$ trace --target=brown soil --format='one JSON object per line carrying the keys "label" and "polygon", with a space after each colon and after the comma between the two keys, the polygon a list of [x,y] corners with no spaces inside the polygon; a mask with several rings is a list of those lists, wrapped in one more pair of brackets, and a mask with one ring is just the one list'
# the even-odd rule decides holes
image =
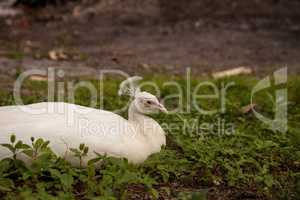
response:
{"label": "brown soil", "polygon": [[[79,6],[73,2],[61,7],[49,7],[37,10],[25,8],[25,14],[14,18],[0,18],[0,64],[1,76],[14,78],[17,72],[21,70],[34,68],[59,67],[66,70],[68,76],[79,76],[83,75],[92,76],[100,69],[120,69],[131,74],[184,74],[187,67],[191,67],[193,75],[207,75],[214,71],[242,66],[252,67],[257,75],[265,75],[282,66],[287,65],[291,74],[300,74],[300,26],[298,13],[294,10],[299,7],[300,3],[289,4],[290,13],[285,11],[288,9],[262,9],[253,14],[254,7],[243,7],[234,5],[224,12],[208,12],[208,8],[201,14],[195,15],[196,11],[192,9],[190,17],[187,12],[170,20],[173,5],[167,8],[153,0],[146,3],[137,4],[132,1],[113,0],[111,4],[96,3],[92,1]],[[65,57],[54,60],[49,58],[49,51],[61,49]],[[275,15],[269,14],[276,11],[281,10]],[[198,8],[204,8],[205,3]]]}

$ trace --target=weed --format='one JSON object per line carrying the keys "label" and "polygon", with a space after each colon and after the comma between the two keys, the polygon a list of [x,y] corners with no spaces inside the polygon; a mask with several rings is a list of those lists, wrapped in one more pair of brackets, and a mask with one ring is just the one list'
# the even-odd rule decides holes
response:
{"label": "weed", "polygon": [[[213,194],[209,191],[219,191],[220,195],[225,194],[232,194],[229,198],[237,198],[236,190],[243,194],[251,194],[251,198],[264,199],[297,199],[300,194],[299,186],[300,174],[300,133],[298,124],[300,113],[299,105],[300,97],[298,92],[299,82],[298,78],[291,79],[288,84],[289,96],[288,112],[289,124],[287,133],[274,132],[270,130],[250,113],[244,115],[240,111],[241,107],[250,103],[251,89],[257,81],[252,77],[234,77],[213,82],[219,85],[223,82],[236,82],[235,86],[230,89],[226,100],[226,112],[207,115],[202,115],[192,108],[190,113],[171,114],[167,116],[159,114],[152,116],[161,124],[177,124],[176,130],[165,127],[168,144],[161,152],[151,156],[141,165],[130,164],[126,159],[120,159],[99,155],[84,168],[75,168],[61,158],[54,155],[49,147],[49,143],[41,138],[37,139],[32,138],[31,145],[19,141],[12,134],[9,144],[1,144],[3,148],[8,148],[12,154],[12,158],[7,158],[0,161],[0,199],[147,199],[172,199],[205,199]],[[126,104],[127,99],[116,97],[119,81],[109,79],[104,82],[103,104],[105,109],[110,110],[119,108]],[[43,95],[34,95],[34,94],[46,93],[47,85],[27,81],[25,88],[30,88],[32,95],[23,96],[24,103],[38,102],[44,99]],[[270,95],[262,95],[255,98],[255,103],[260,105],[260,112],[264,114],[273,114]],[[226,134],[218,133],[218,126],[206,127],[202,124],[216,124],[220,118],[234,125],[234,134]],[[75,95],[75,102],[84,105],[88,105],[89,96],[86,91],[78,89]],[[88,147],[82,143],[78,148],[71,150],[81,163],[88,152]],[[6,105],[13,104],[11,92],[0,91],[0,105]],[[158,77],[157,82],[162,88],[162,97],[172,93],[172,89],[162,87],[164,77]],[[200,101],[202,108],[213,108],[219,104],[215,101]],[[33,160],[30,165],[26,165],[17,159],[20,154],[29,157]],[[183,79],[177,78],[180,85],[185,89],[185,83]],[[192,89],[200,80],[194,79],[191,83]],[[165,106],[176,106],[174,100]],[[203,87],[203,95],[211,91]],[[121,112],[121,115],[126,116],[126,112]],[[100,88],[94,80],[93,84]],[[186,128],[192,123],[192,127]],[[184,101],[189,98],[185,96]],[[102,104],[98,102],[98,107]]]}

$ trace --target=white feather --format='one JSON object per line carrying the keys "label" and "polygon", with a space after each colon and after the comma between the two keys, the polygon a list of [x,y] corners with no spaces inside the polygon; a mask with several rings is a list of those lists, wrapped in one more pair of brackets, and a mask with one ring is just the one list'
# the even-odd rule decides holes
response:
{"label": "white feather", "polygon": [[141,79],[142,81],[142,77],[136,76],[134,76],[127,79],[120,84],[120,87],[118,92],[119,96],[123,95],[127,95],[133,97],[139,92],[140,92],[140,88],[138,87],[138,83]]}
{"label": "white feather", "polygon": [[[30,137],[41,138],[50,141],[50,146],[57,155],[64,157],[74,165],[79,165],[78,160],[70,153],[70,148],[77,148],[82,143],[86,144],[89,148],[89,153],[84,162],[86,165],[88,160],[95,157],[95,152],[112,156],[127,158],[130,162],[137,163],[143,162],[150,154],[160,151],[162,145],[165,145],[165,137],[164,132],[157,122],[137,111],[134,100],[129,108],[129,121],[116,114],[108,111],[90,108],[77,105],[59,102],[48,102],[29,105],[0,107],[0,143],[9,143],[10,134],[15,134],[18,140],[22,140],[25,144],[31,144]],[[0,159],[12,155],[5,147],[0,147]],[[45,112],[38,114],[32,114],[28,113],[28,109],[38,110],[45,109]]]}

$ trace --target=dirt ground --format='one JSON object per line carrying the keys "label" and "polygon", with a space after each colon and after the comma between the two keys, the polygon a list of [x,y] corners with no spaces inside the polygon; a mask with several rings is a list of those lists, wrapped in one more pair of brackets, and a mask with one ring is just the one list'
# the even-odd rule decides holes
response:
{"label": "dirt ground", "polygon": [[193,75],[207,76],[213,72],[229,68],[244,66],[252,68],[256,74],[261,76],[269,73],[283,66],[288,66],[290,74],[300,74],[300,20],[293,18],[285,17],[278,19],[263,17],[204,16],[191,20],[182,20],[174,22],[167,22],[158,17],[160,11],[153,5],[146,8],[141,5],[135,8],[133,12],[123,7],[115,7],[103,10],[103,5],[88,5],[81,6],[71,3],[63,8],[51,7],[40,9],[33,9],[23,8],[25,14],[10,18],[4,17],[0,18],[0,67],[1,79],[6,81],[15,79],[16,74],[23,70],[37,68],[58,67],[65,70],[68,76],[95,76],[98,70],[105,69],[119,69],[131,74],[167,74],[176,75],[185,73],[186,68],[190,67]]}

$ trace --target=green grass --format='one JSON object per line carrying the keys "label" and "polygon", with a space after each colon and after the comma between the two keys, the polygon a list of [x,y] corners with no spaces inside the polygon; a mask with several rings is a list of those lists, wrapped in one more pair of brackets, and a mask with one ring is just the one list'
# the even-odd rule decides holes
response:
{"label": "green grass", "polygon": [[[34,164],[27,168],[23,163],[13,158],[2,160],[0,164],[0,199],[145,199],[207,199],[214,199],[218,198],[227,199],[299,199],[300,191],[300,78],[290,78],[287,85],[289,98],[288,111],[289,125],[287,133],[273,132],[251,113],[244,114],[240,112],[240,108],[250,103],[251,90],[257,81],[254,77],[236,77],[212,82],[221,87],[222,83],[235,82],[235,86],[231,87],[228,91],[226,103],[226,112],[209,115],[201,115],[192,107],[191,112],[165,115],[161,114],[152,116],[164,127],[171,124],[177,125],[170,129],[165,129],[167,133],[167,146],[159,153],[151,156],[147,161],[140,165],[133,165],[122,159],[99,157],[101,164],[100,169],[96,169],[92,164],[86,169],[75,168],[51,153],[44,141],[36,139],[31,146],[28,155],[33,156],[31,152],[36,151]],[[103,107],[108,110],[119,108],[126,104],[127,99],[117,97],[117,91],[120,80],[109,79],[105,81]],[[25,104],[47,100],[47,84],[43,82],[27,82],[24,87],[27,91],[23,97]],[[273,112],[272,101],[269,95],[274,93],[274,87],[260,94],[255,100],[261,113],[272,116]],[[176,92],[176,88],[162,86],[167,79],[163,77],[157,77],[153,80],[160,86],[163,97]],[[81,89],[76,92],[76,103],[83,105],[88,105],[90,96],[87,90]],[[218,119],[224,120],[226,124],[232,124],[234,128],[234,134],[223,134],[218,131]],[[0,105],[9,105],[14,104],[11,92],[0,91]],[[204,108],[218,108],[220,102],[214,99],[197,102]],[[84,154],[84,147],[72,150],[79,160]],[[172,78],[184,88],[186,87],[185,79],[180,78]],[[170,109],[176,105],[176,100],[168,100],[165,105]],[[201,88],[201,94],[210,94],[211,88]],[[192,79],[191,89],[202,80]],[[194,128],[204,123],[216,125],[209,128],[202,126]],[[96,80],[92,82],[100,89]],[[18,138],[12,141],[15,146]],[[188,97],[186,95],[183,102],[187,101]],[[121,115],[126,116],[126,112],[122,112]],[[98,99],[98,106],[102,105]],[[190,128],[186,125],[195,125]],[[145,89],[151,91],[150,87]]]}

